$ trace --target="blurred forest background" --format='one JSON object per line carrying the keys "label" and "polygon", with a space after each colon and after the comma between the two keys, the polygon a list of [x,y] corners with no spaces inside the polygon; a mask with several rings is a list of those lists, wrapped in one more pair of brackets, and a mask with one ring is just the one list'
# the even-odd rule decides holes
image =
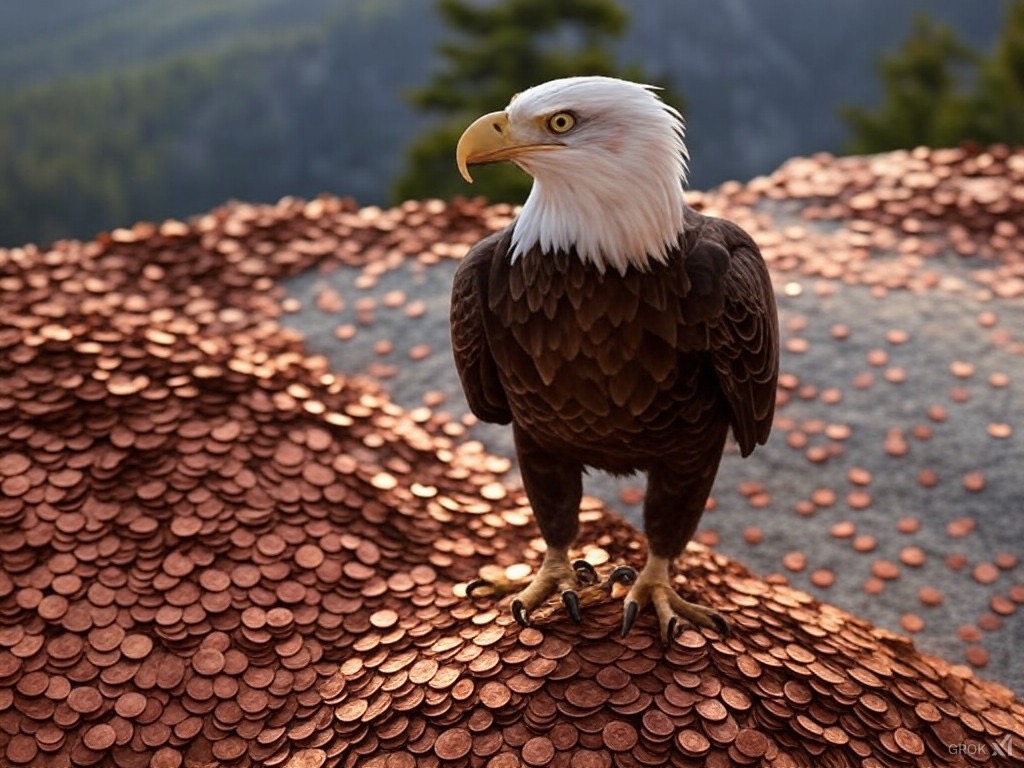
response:
{"label": "blurred forest background", "polygon": [[[515,89],[568,72],[617,72],[665,85],[688,119],[693,187],[701,188],[769,172],[789,156],[820,151],[871,151],[919,143],[950,144],[965,138],[1024,142],[1024,2],[850,0],[635,0],[575,0],[563,4],[526,0],[54,0],[38,3],[0,2],[0,246],[85,235],[141,219],[185,218],[231,198],[270,202],[288,194],[310,197],[324,191],[354,196],[362,203],[388,204],[406,195],[476,194],[481,188],[459,186],[449,150],[458,126],[482,111],[501,108]],[[519,194],[514,185],[482,187],[496,198]]]}

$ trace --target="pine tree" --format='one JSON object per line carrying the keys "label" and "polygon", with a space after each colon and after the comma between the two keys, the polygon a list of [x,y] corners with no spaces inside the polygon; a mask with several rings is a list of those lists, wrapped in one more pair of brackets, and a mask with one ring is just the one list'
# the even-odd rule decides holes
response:
{"label": "pine tree", "polygon": [[953,146],[965,141],[986,145],[997,143],[1024,144],[1024,0],[1011,0],[1007,5],[1003,25],[991,52],[986,55],[974,51],[958,39],[950,28],[936,23],[926,16],[918,16],[912,33],[899,51],[884,57],[879,66],[884,89],[883,103],[877,108],[847,107],[841,114],[853,132],[848,148],[851,152],[866,153],[918,146]]}
{"label": "pine tree", "polygon": [[1024,146],[1024,0],[1015,0],[1008,5],[1000,35],[995,44],[992,54],[980,63],[977,86],[970,105],[970,126],[968,132],[971,138],[983,144],[1002,142]]}
{"label": "pine tree", "polygon": [[460,133],[474,118],[505,105],[513,94],[547,80],[574,75],[609,75],[644,80],[636,70],[617,71],[608,43],[623,33],[628,17],[614,0],[503,0],[484,4],[470,0],[438,0],[438,10],[446,25],[455,32],[455,40],[443,44],[439,49],[446,65],[428,85],[410,95],[414,107],[441,115],[440,122],[416,139],[408,149],[406,169],[395,184],[396,198],[447,197],[458,194],[480,194],[493,201],[521,202],[530,188],[531,178],[514,166],[501,164],[474,170],[474,187],[468,188],[455,168],[455,150]]}
{"label": "pine tree", "polygon": [[883,102],[879,108],[847,107],[840,113],[853,132],[848,150],[855,153],[869,153],[920,145],[945,146],[958,143],[963,137],[968,121],[968,100],[962,84],[965,67],[976,62],[978,55],[958,39],[952,29],[923,14],[916,17],[912,33],[899,51],[883,57],[879,65],[884,91]]}

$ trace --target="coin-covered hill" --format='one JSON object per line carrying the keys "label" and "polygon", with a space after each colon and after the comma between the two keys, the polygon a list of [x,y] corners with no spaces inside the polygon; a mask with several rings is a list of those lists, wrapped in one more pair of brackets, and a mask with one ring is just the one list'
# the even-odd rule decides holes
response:
{"label": "coin-covered hill", "polygon": [[[920,653],[911,642],[775,581],[760,579],[732,560],[696,545],[685,556],[686,585],[730,618],[730,638],[689,630],[667,651],[656,640],[652,618],[644,616],[625,640],[616,633],[622,603],[611,597],[588,607],[581,629],[559,615],[521,631],[502,606],[459,598],[459,587],[490,562],[515,570],[538,565],[537,536],[522,492],[503,477],[510,462],[457,435],[440,413],[399,408],[374,384],[305,351],[300,336],[281,327],[277,279],[318,263],[382,264],[451,257],[508,211],[471,205],[413,204],[385,213],[328,198],[266,207],[231,205],[188,223],[141,224],[94,240],[0,250],[0,763],[15,766],[451,766],[816,765],[999,765],[999,750],[1024,751],[1024,706],[1006,687],[976,678],[969,669]],[[627,523],[588,500],[579,552],[603,572],[620,562],[639,564],[642,540]]]}
{"label": "coin-covered hill", "polygon": [[[995,146],[988,151],[928,150],[849,158],[818,157],[792,160],[768,177],[686,195],[693,207],[739,222],[759,242],[775,282],[783,348],[778,401],[772,438],[749,457],[726,454],[696,538],[718,551],[896,632],[910,633],[925,652],[970,666],[1024,694],[1024,659],[1018,649],[1024,637],[1024,581],[1018,542],[1024,539],[1019,472],[1024,463],[1021,399],[1024,388],[1024,236],[1019,228],[1024,195],[1024,154]],[[356,216],[323,210],[320,222],[344,220],[360,227],[362,249],[347,248],[282,282],[282,323],[302,333],[307,351],[325,355],[335,370],[365,373],[382,382],[393,400],[456,438],[465,433],[499,456],[515,457],[510,428],[477,422],[469,413],[449,348],[449,295],[458,257],[472,243],[511,220],[512,207],[408,203],[397,210],[364,209]],[[645,481],[591,473],[584,480],[587,491],[639,524]]]}

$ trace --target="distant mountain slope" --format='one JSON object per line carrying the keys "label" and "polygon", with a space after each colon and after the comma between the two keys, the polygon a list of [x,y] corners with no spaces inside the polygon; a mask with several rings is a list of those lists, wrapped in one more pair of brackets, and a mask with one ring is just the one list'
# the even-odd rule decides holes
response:
{"label": "distant mountain slope", "polygon": [[718,0],[713,7],[701,0],[631,3],[632,22],[623,47],[624,59],[640,61],[652,71],[664,71],[687,99],[692,184],[703,189],[727,179],[745,180],[772,170],[789,157],[821,150],[839,151],[847,134],[836,113],[841,104],[873,104],[881,94],[875,65],[880,54],[899,45],[909,32],[915,13],[926,12],[955,29],[966,41],[984,50],[997,34],[1002,15],[1002,2],[965,3],[958,0],[929,0],[914,3],[885,0]]}
{"label": "distant mountain slope", "polygon": [[362,14],[375,4],[368,0],[354,0],[342,3],[332,0],[176,0],[47,0],[43,2],[0,2],[0,73],[5,74],[0,88],[27,85],[85,73],[121,71],[167,57],[207,51],[216,47],[233,45],[248,36],[315,27],[336,13]]}
{"label": "distant mountain slope", "polygon": [[[429,118],[411,112],[402,95],[428,78],[437,44],[446,36],[429,0],[51,0],[0,3],[0,245],[90,234],[137,219],[184,216],[210,208],[229,197],[266,201],[288,194],[310,196],[322,191],[353,195],[365,203],[386,203],[406,146]],[[712,6],[700,0],[651,0],[625,3],[633,17],[621,48],[621,59],[663,74],[686,99],[693,186],[700,188],[768,172],[789,156],[839,148],[845,133],[835,114],[839,104],[872,102],[878,91],[873,61],[905,36],[915,7],[928,10],[977,45],[988,45],[998,28],[1000,4],[939,0],[914,4],[875,0],[721,0]]]}

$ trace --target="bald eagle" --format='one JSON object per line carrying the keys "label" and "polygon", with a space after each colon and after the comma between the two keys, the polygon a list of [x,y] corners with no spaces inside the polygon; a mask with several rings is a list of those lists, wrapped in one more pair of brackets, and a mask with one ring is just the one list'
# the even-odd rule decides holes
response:
{"label": "bald eagle", "polygon": [[777,314],[768,270],[754,241],[735,223],[698,214],[683,202],[688,160],[681,114],[658,97],[652,87],[606,77],[573,77],[544,83],[516,95],[504,110],[480,117],[466,129],[457,146],[457,165],[468,182],[470,164],[511,161],[534,177],[531,191],[518,217],[507,228],[480,241],[463,260],[454,277],[450,320],[454,360],[472,413],[484,421],[511,425],[524,486],[547,547],[541,568],[522,584],[471,583],[467,590],[519,591],[510,607],[518,623],[528,625],[530,613],[557,593],[574,621],[582,621],[578,590],[594,582],[593,570],[580,561],[569,563],[568,552],[577,535],[583,473],[588,467],[619,474],[647,473],[643,520],[649,552],[642,572],[619,568],[613,575],[628,585],[621,632],[628,632],[639,610],[650,604],[657,613],[662,638],[670,643],[683,619],[725,633],[728,626],[717,612],[678,596],[669,569],[695,531],[712,488],[730,428],[744,457],[768,438],[775,406],[779,350]]}

